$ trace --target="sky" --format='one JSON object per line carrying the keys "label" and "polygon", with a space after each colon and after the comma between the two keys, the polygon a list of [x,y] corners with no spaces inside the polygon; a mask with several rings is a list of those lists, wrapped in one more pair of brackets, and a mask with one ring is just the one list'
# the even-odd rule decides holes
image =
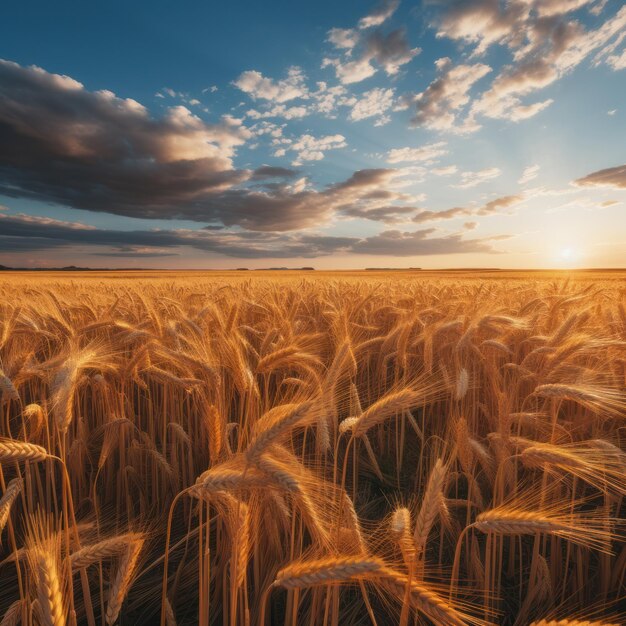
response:
{"label": "sky", "polygon": [[312,266],[318,268],[408,267],[437,268],[466,267],[535,268],[626,267],[626,6],[619,0],[382,0],[228,2],[144,0],[134,1],[23,0],[5,3],[0,28],[0,264],[14,267],[211,268]]}

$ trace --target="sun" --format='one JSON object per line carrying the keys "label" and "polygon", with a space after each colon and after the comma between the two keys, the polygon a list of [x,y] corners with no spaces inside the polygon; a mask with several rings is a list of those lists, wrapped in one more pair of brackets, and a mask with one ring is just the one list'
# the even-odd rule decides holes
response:
{"label": "sun", "polygon": [[563,266],[571,266],[580,262],[583,256],[581,250],[573,245],[569,244],[560,248],[556,248],[554,256],[557,263]]}

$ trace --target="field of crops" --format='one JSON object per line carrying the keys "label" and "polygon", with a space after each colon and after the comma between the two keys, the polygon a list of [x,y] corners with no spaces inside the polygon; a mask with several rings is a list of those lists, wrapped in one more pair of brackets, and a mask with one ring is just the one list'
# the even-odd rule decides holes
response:
{"label": "field of crops", "polygon": [[626,284],[621,273],[536,274],[420,273],[236,273],[208,274],[0,274],[0,624],[98,624],[304,625],[623,624],[626,583],[625,505],[626,485]]}

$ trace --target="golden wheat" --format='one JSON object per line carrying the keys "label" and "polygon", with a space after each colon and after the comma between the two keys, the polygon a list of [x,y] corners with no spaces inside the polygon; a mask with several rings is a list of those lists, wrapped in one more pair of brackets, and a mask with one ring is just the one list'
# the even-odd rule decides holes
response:
{"label": "golden wheat", "polygon": [[379,623],[453,625],[604,626],[624,622],[618,613],[626,579],[625,519],[626,291],[623,274],[607,272],[562,274],[488,273],[219,273],[8,275],[0,278],[0,624],[138,624],[225,626]]}

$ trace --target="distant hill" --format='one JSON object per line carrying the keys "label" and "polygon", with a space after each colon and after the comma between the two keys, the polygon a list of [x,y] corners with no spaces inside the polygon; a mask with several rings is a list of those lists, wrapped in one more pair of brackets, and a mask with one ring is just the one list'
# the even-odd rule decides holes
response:
{"label": "distant hill", "polygon": [[398,268],[389,267],[369,267],[364,269],[367,271],[419,271],[423,269],[419,267]]}
{"label": "distant hill", "polygon": [[0,265],[0,271],[30,271],[34,272],[43,271],[49,271],[58,272],[63,271],[74,272],[83,271],[87,272],[92,271],[145,271],[147,270],[140,268],[93,268],[76,266],[52,267],[11,267]]}

